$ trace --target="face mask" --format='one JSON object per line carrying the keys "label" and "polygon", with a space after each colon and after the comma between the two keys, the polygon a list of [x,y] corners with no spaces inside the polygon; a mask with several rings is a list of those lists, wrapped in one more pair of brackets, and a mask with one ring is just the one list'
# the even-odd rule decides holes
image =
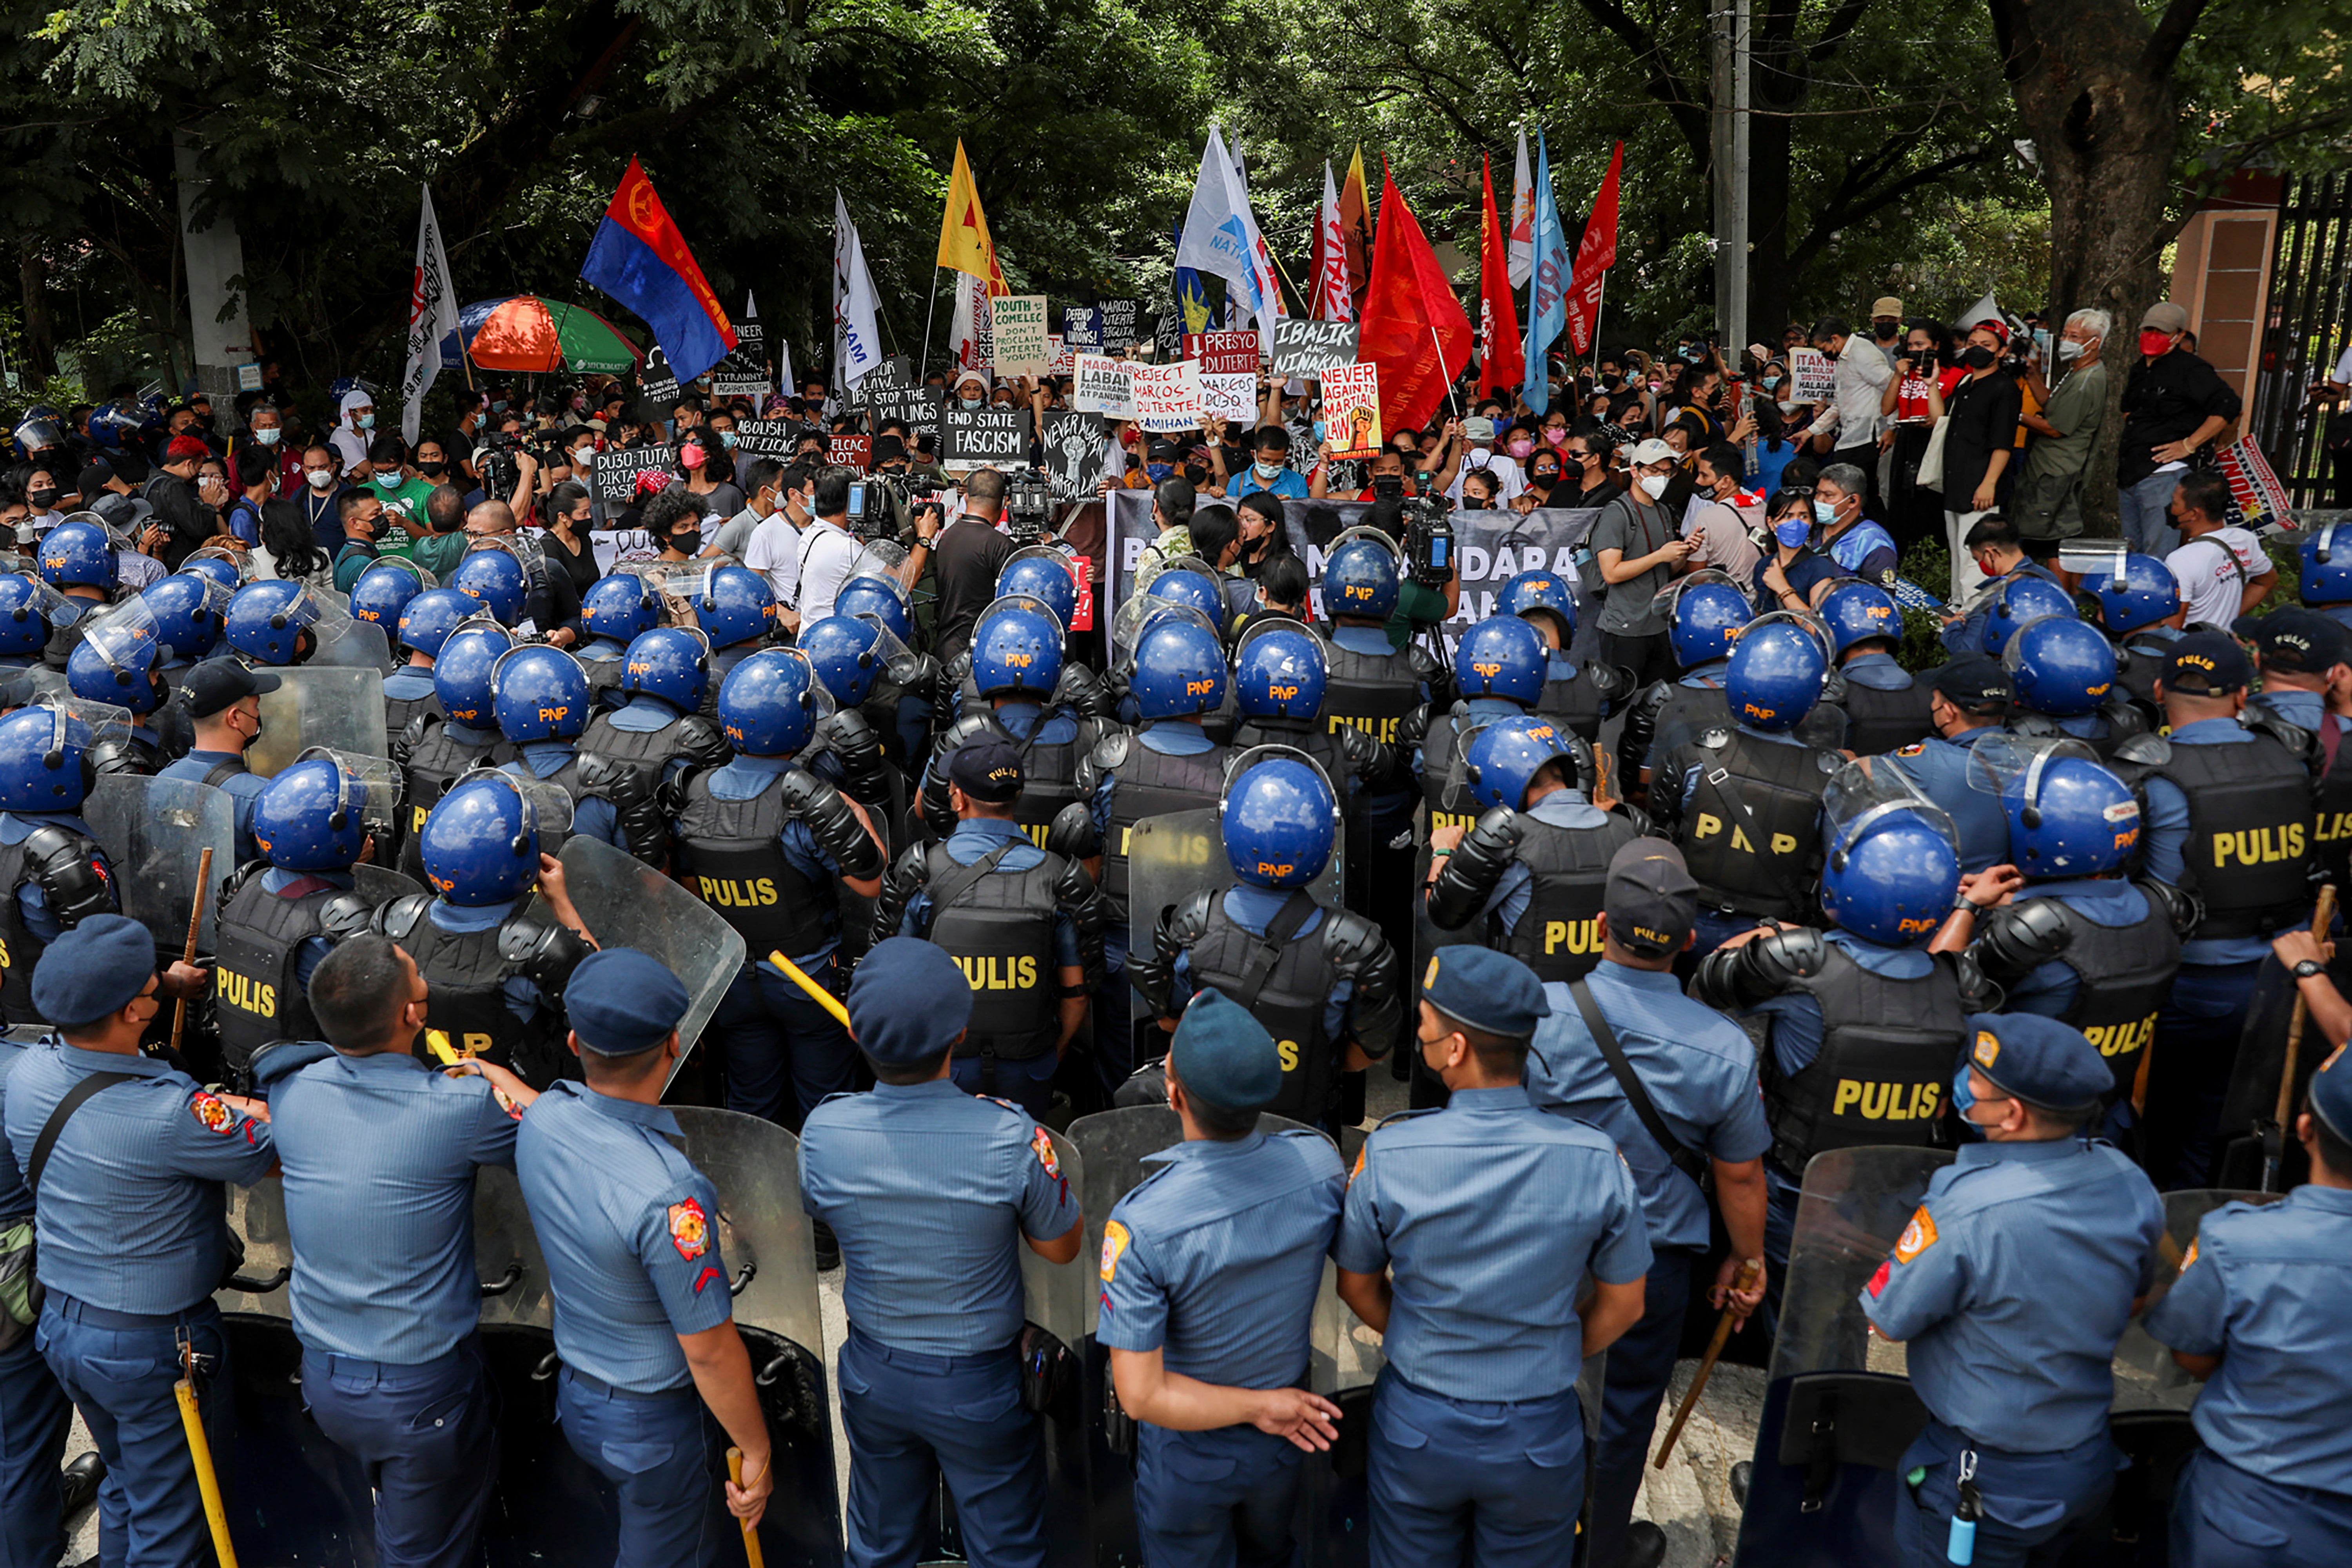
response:
{"label": "face mask", "polygon": [[1825,528],[1835,526],[1837,514],[1836,507],[1830,503],[1815,500],[1812,504],[1812,511],[1820,525]]}
{"label": "face mask", "polygon": [[982,406],[982,400],[976,398],[958,398],[959,406],[966,410],[973,410]]}
{"label": "face mask", "polygon": [[2141,352],[2147,357],[2158,357],[2168,351],[2172,345],[2172,336],[2168,333],[2144,329],[2139,336],[2139,345]]}
{"label": "face mask", "polygon": [[1169,477],[1173,471],[1173,465],[1165,463],[1148,463],[1145,466],[1145,472],[1153,482],[1157,483]]}
{"label": "face mask", "polygon": [[1568,430],[1564,427],[1548,427],[1544,434],[1548,443],[1554,445],[1563,445],[1568,436]]}
{"label": "face mask", "polygon": [[719,432],[720,440],[724,447],[730,450],[734,448],[737,443],[737,432],[732,429],[729,429]]}
{"label": "face mask", "polygon": [[363,431],[374,429],[376,421],[373,411],[360,415],[356,421],[357,428]]}
{"label": "face mask", "polygon": [[1524,458],[1534,449],[1532,441],[1526,438],[1517,438],[1509,443],[1507,450],[1514,458]]}
{"label": "face mask", "polygon": [[395,468],[381,471],[375,476],[376,482],[380,487],[389,490],[396,490],[403,482],[401,472]]}
{"label": "face mask", "polygon": [[1796,402],[1781,401],[1777,405],[1780,413],[1786,415],[1794,414],[1801,405]]}
{"label": "face mask", "polygon": [[1763,378],[1761,383],[1767,391],[1777,389],[1781,383],[1782,378],[1778,376],[1768,376]]}
{"label": "face mask", "polygon": [[575,468],[584,469],[593,467],[596,450],[591,446],[584,446],[574,451],[572,455],[572,464]]}
{"label": "face mask", "polygon": [[2057,355],[2062,362],[2070,362],[2080,357],[2088,346],[2084,343],[2069,340],[2061,340],[2057,345]]}
{"label": "face mask", "polygon": [[1558,468],[1547,465],[1539,465],[1530,470],[1530,478],[1537,483],[1549,483],[1558,479],[1559,473]]}
{"label": "face mask", "polygon": [[1995,356],[1992,350],[1981,345],[1971,345],[1961,355],[1962,363],[1971,371],[1981,371],[1994,364]]}
{"label": "face mask", "polygon": [[1282,465],[1256,461],[1253,465],[1253,472],[1262,483],[1271,483],[1278,476],[1282,470]]}
{"label": "face mask", "polygon": [[1801,547],[1807,543],[1811,533],[1811,525],[1802,518],[1788,518],[1774,525],[1774,537],[1780,545],[1792,549]]}
{"label": "face mask", "polygon": [[334,476],[331,469],[322,468],[313,468],[305,470],[307,481],[313,488],[325,489],[333,483]]}
{"label": "face mask", "polygon": [[507,400],[493,400],[489,405],[492,413],[503,413],[509,406]]}
{"label": "face mask", "polygon": [[684,555],[691,557],[698,552],[702,538],[699,530],[685,530],[674,529],[669,537],[671,547]]}
{"label": "face mask", "polygon": [[278,443],[282,434],[282,429],[276,427],[255,429],[252,434],[257,444],[267,447],[275,447]]}
{"label": "face mask", "polygon": [[46,512],[52,508],[59,498],[62,492],[56,486],[43,486],[28,491],[27,499],[37,511]]}
{"label": "face mask", "polygon": [[1640,476],[1638,482],[1642,490],[1654,500],[1661,497],[1670,481],[1670,476],[1657,475]]}
{"label": "face mask", "polygon": [[680,461],[690,471],[700,471],[706,461],[707,455],[699,444],[688,444],[680,450]]}
{"label": "face mask", "polygon": [[570,406],[574,413],[585,413],[588,407],[588,403],[585,396],[574,396],[570,402]]}
{"label": "face mask", "polygon": [[1892,322],[1874,323],[1874,334],[1879,341],[1891,341],[1899,330],[1899,324]]}
{"label": "face mask", "polygon": [[419,463],[417,466],[421,474],[430,478],[437,479],[446,473],[448,465],[443,462]]}
{"label": "face mask", "polygon": [[1312,422],[1311,427],[1312,439],[1318,444],[1326,437],[1326,426],[1325,422],[1318,420]]}

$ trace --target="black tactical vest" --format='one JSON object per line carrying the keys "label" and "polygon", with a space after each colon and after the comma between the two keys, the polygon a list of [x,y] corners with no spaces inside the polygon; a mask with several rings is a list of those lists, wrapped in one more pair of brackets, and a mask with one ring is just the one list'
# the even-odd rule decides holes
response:
{"label": "black tactical vest", "polygon": [[1667,695],[1654,716],[1647,764],[1654,771],[1664,765],[1664,759],[1676,748],[1689,744],[1710,729],[1732,726],[1727,699],[1719,686],[1688,686],[1678,681],[1668,686]]}
{"label": "black tactical vest", "polygon": [[1597,743],[1602,715],[1602,701],[1599,691],[1589,672],[1580,668],[1573,679],[1548,676],[1535,712],[1554,721],[1590,742]]}
{"label": "black tactical vest", "polygon": [[2328,878],[2340,889],[2352,888],[2352,737],[2339,737],[2333,762],[2324,762],[2326,754],[2315,741],[2315,766],[2326,766],[2316,784],[2314,847]]}
{"label": "black tactical vest", "polygon": [[1927,1146],[1967,1033],[1958,974],[1951,956],[1937,955],[1927,977],[1902,980],[1873,972],[1833,944],[1825,944],[1826,960],[1819,975],[1790,981],[1790,989],[1812,997],[1823,1019],[1821,1049],[1812,1061],[1796,1074],[1782,1074],[1771,1051],[1762,1053],[1768,1117],[1774,1134],[1773,1158],[1785,1174],[1801,1178],[1807,1162],[1816,1154],[1869,1145]]}
{"label": "black tactical vest", "polygon": [[1678,769],[1695,759],[1699,770],[1683,807],[1679,839],[1692,877],[1699,883],[1701,903],[1737,913],[1801,922],[1805,918],[1822,855],[1818,821],[1829,773],[1822,764],[1835,756],[1805,747],[1757,740],[1730,731],[1715,731],[1686,750],[1668,757],[1666,767]]}
{"label": "black tactical vest", "polygon": [[1328,648],[1328,671],[1323,711],[1328,727],[1335,730],[1343,723],[1368,731],[1377,742],[1397,744],[1401,721],[1421,705],[1421,681],[1409,652],[1393,652],[1384,655],[1365,654],[1334,643]]}
{"label": "black tactical vest", "polygon": [[520,749],[499,737],[485,746],[467,745],[456,738],[447,721],[428,722],[425,732],[410,752],[404,802],[405,833],[398,869],[422,884],[427,878],[421,857],[420,834],[433,807],[464,773],[478,766],[499,767],[517,758]]}
{"label": "black tactical vest", "polygon": [[[1090,734],[1090,726],[1078,719],[1076,738],[1067,743],[1039,743],[1033,738],[1062,711],[1049,706],[1042,711],[1029,740],[1019,739],[989,710],[986,722],[1021,755],[1024,767],[1022,791],[1014,808],[1013,820],[1037,846],[1043,849],[1045,831],[1061,810],[1078,800],[1076,769]],[[877,732],[892,735],[894,729],[885,729]]]}
{"label": "black tactical vest", "polygon": [[[45,1023],[32,1004],[30,990],[34,971],[47,945],[27,925],[16,894],[33,876],[26,850],[28,839],[0,847],[0,1016],[8,1026]],[[93,840],[89,848],[93,856],[99,852]]]}
{"label": "black tactical vest", "polygon": [[391,743],[396,743],[411,723],[420,715],[443,716],[436,696],[429,692],[421,696],[411,698],[385,696],[386,716],[387,756]]}
{"label": "black tactical vest", "polygon": [[2128,1095],[2179,963],[2180,941],[2165,902],[2150,896],[2147,915],[2136,925],[2109,928],[2069,909],[2068,917],[2073,936],[2060,959],[2076,975],[2077,991],[2063,1020],[2081,1030],[2114,1070],[2116,1095]]}
{"label": "black tactical vest", "polygon": [[[1462,729],[1472,721],[1465,703],[1456,702],[1448,712],[1431,715],[1423,742],[1422,794],[1428,810],[1430,829],[1474,826],[1482,810],[1465,789],[1453,785]],[[1507,802],[1516,809],[1517,801]]]}
{"label": "black tactical vest", "polygon": [[345,891],[321,882],[315,889],[292,897],[265,892],[257,873],[230,893],[218,912],[216,938],[215,1009],[224,1055],[230,1067],[241,1071],[258,1049],[273,1040],[323,1039],[297,977],[299,948],[304,940],[323,935],[325,907]]}
{"label": "black tactical vest", "polygon": [[1345,751],[1341,739],[1318,717],[1313,720],[1244,719],[1236,724],[1232,741],[1232,750],[1235,755],[1259,746],[1284,746],[1304,753],[1320,766],[1342,802],[1348,798],[1357,767]]}
{"label": "black tactical vest", "polygon": [[2183,884],[2202,899],[2203,915],[2194,934],[2198,937],[2266,936],[2305,917],[2314,897],[2309,879],[2315,823],[2310,774],[2302,759],[2272,736],[2255,732],[2250,744],[2218,746],[2172,745],[2169,758],[2152,771],[2176,783],[2189,801],[2189,827]]}
{"label": "black tactical vest", "polygon": [[1490,945],[1524,962],[1546,983],[1576,979],[1593,970],[1601,956],[1598,918],[1602,909],[1608,865],[1618,850],[1641,835],[1631,820],[1612,812],[1602,826],[1581,829],[1561,828],[1523,813],[1517,819],[1522,836],[1517,858],[1531,873],[1528,904],[1514,929],[1503,930],[1499,910],[1490,919]]}
{"label": "black tactical vest", "polygon": [[[1055,956],[1055,883],[1064,863],[1049,853],[1036,866],[1023,872],[991,871],[954,896],[948,907],[931,906],[927,938],[949,953],[962,969],[974,995],[966,1040],[954,1051],[959,1058],[990,1055],[1008,1061],[1027,1061],[1053,1051],[1059,1037],[1059,983]],[[926,886],[936,887],[962,870],[941,843],[926,851]]]}
{"label": "black tactical vest", "polygon": [[1115,770],[1117,782],[1112,797],[1108,832],[1103,856],[1104,892],[1124,912],[1128,896],[1129,841],[1135,824],[1145,818],[1215,806],[1221,795],[1227,751],[1221,747],[1195,756],[1171,756],[1150,748],[1138,737],[1129,737],[1124,758]]}
{"label": "black tactical vest", "polygon": [[[1265,1110],[1312,1124],[1322,1119],[1335,1088],[1339,1061],[1338,1044],[1324,1034],[1325,1011],[1338,977],[1325,953],[1323,923],[1284,945],[1250,1010],[1276,1040],[1283,1071],[1281,1092]],[[1200,938],[1189,950],[1190,969],[1195,983],[1239,1001],[1254,964],[1266,946],[1265,937],[1249,932],[1226,913],[1223,894],[1212,896],[1210,913]]]}
{"label": "black tactical vest", "polygon": [[536,1089],[558,1077],[551,1044],[538,1028],[518,1017],[508,1006],[502,987],[517,969],[501,956],[501,935],[518,923],[513,920],[479,932],[447,933],[434,924],[428,912],[420,912],[409,932],[395,938],[409,953],[429,986],[428,1014],[415,1051],[431,1067],[445,1065],[434,1046],[442,1046],[459,1056],[478,1056],[514,1070]]}
{"label": "black tactical vest", "polygon": [[834,884],[814,883],[797,871],[783,853],[779,836],[793,819],[775,779],[747,800],[719,800],[712,795],[709,772],[697,771],[686,783],[686,804],[677,819],[677,840],[691,860],[691,889],[744,938],[750,959],[756,964],[776,950],[796,958],[813,954],[835,934],[828,918],[837,908]]}
{"label": "black tactical vest", "polygon": [[1848,680],[1843,703],[1839,704],[1849,719],[1844,747],[1857,757],[1880,756],[1925,738],[1935,732],[1928,712],[1933,690],[1928,684],[1915,677],[1911,685],[1900,690],[1883,690]]}

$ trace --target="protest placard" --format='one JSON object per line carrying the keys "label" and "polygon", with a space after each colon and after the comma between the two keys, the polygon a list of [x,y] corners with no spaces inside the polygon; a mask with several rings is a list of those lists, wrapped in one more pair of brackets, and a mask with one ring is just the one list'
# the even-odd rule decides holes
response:
{"label": "protest placard", "polygon": [[1137,364],[1131,367],[1135,418],[1144,430],[1161,434],[1197,429],[1202,419],[1202,401],[1198,364],[1190,360],[1181,360],[1171,364]]}
{"label": "protest placard", "polygon": [[673,409],[679,394],[678,384],[664,350],[656,344],[650,349],[639,373],[639,413],[647,418],[667,418]]}
{"label": "protest placard", "polygon": [[848,466],[862,472],[871,467],[873,438],[870,434],[835,434],[830,436],[826,460],[829,465]]}
{"label": "protest placard", "polygon": [[596,497],[609,506],[635,505],[636,499],[636,487],[640,473],[650,471],[675,476],[667,448],[661,447],[612,448],[596,454],[593,479]]}
{"label": "protest placard", "polygon": [[1045,296],[1010,296],[992,300],[992,320],[994,336],[994,364],[998,374],[1007,378],[1045,375],[1051,367],[1052,355],[1048,341]]}
{"label": "protest placard", "polygon": [[1139,301],[1132,298],[1111,298],[1098,301],[1102,325],[1102,347],[1107,353],[1121,353],[1133,347],[1137,340]]}
{"label": "protest placard", "polygon": [[744,308],[734,323],[738,339],[735,349],[709,371],[713,396],[725,397],[740,396],[761,397],[772,390],[765,356],[764,325],[759,318],[754,298],[748,290]]}
{"label": "protest placard", "polygon": [[1798,349],[1790,355],[1790,368],[1794,383],[1792,400],[1801,402],[1826,402],[1833,397],[1835,363],[1826,355],[1811,349]]}
{"label": "protest placard", "polygon": [[848,407],[872,406],[877,398],[914,385],[911,360],[901,354],[887,359],[868,371],[848,392],[845,401]]}
{"label": "protest placard", "polygon": [[1117,419],[1129,419],[1135,415],[1131,365],[1099,355],[1079,354],[1074,358],[1072,408]]}
{"label": "protest placard", "polygon": [[1322,374],[1323,416],[1328,439],[1334,444],[1333,456],[1340,458],[1368,458],[1376,454],[1381,444],[1377,366],[1370,361],[1327,369]]}
{"label": "protest placard", "polygon": [[868,413],[872,427],[877,434],[885,423],[895,420],[906,424],[909,432],[926,431],[937,437],[941,430],[940,416],[944,395],[940,390],[923,386],[883,390],[869,401]]}
{"label": "protest placard", "polygon": [[796,422],[784,420],[746,419],[737,421],[735,450],[740,454],[790,462],[795,453],[799,434],[803,426]]}
{"label": "protest placard", "polygon": [[1009,468],[1025,465],[1028,444],[1029,411],[1014,406],[990,406],[971,410],[957,408],[945,410],[940,460],[943,467],[970,468],[987,465]]}
{"label": "protest placard", "polygon": [[1254,329],[1187,334],[1183,340],[1183,357],[1198,361],[1202,374],[1256,374],[1259,359],[1259,333]]}
{"label": "protest placard", "polygon": [[1269,347],[1273,374],[1278,377],[1320,377],[1328,371],[1357,362],[1359,329],[1353,323],[1283,317],[1273,321]]}
{"label": "protest placard", "polygon": [[1202,414],[1246,426],[1255,424],[1258,410],[1256,395],[1258,382],[1255,373],[1203,373],[1200,377]]}
{"label": "protest placard", "polygon": [[1184,324],[1180,311],[1169,310],[1159,313],[1154,321],[1154,345],[1157,357],[1164,362],[1180,357]]}
{"label": "protest placard", "polygon": [[1075,353],[1096,351],[1102,348],[1102,317],[1099,309],[1090,306],[1065,306],[1061,313],[1063,337]]}
{"label": "protest placard", "polygon": [[1066,409],[1048,409],[1044,417],[1043,442],[1054,501],[1064,503],[1085,501],[1094,497],[1101,476],[1113,458],[1114,448],[1108,423],[1097,414]]}
{"label": "protest placard", "polygon": [[1055,333],[1047,335],[1052,361],[1049,374],[1055,376],[1066,376],[1072,373],[1076,352],[1064,335]]}

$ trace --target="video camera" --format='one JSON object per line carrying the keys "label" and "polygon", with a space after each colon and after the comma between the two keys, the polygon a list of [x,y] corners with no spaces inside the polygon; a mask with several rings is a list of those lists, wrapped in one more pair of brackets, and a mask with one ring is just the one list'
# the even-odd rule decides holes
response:
{"label": "video camera", "polygon": [[476,470],[485,494],[495,498],[503,499],[513,495],[520,484],[520,457],[524,448],[518,436],[494,430],[484,433],[475,456]]}
{"label": "video camera", "polygon": [[1010,476],[1007,492],[1007,532],[1017,548],[1038,543],[1050,518],[1052,502],[1051,483],[1043,476],[1030,470]]}
{"label": "video camera", "polygon": [[1409,577],[1424,588],[1442,591],[1455,574],[1454,533],[1447,514],[1451,506],[1442,495],[1414,496],[1401,502],[1406,526],[1402,548]]}

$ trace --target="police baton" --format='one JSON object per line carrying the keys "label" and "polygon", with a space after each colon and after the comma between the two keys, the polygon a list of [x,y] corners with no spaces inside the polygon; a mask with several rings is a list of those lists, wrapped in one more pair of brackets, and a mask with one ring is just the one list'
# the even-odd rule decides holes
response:
{"label": "police baton", "polygon": [[[761,1548],[758,1537],[756,1525],[748,1519],[740,1521],[750,1568],[764,1568]],[[730,1481],[738,1488],[741,1488],[743,1477],[743,1455],[740,1447],[730,1447],[727,1456]],[[806,977],[794,970],[794,974],[806,983]]]}
{"label": "police baton", "polygon": [[803,970],[781,951],[777,950],[769,954],[769,960],[830,1013],[846,1029],[851,1025],[849,1016],[844,1004],[829,991]]}
{"label": "police baton", "polygon": [[[1733,1306],[1727,1302],[1705,1354],[1689,1386],[1675,1411],[1665,1438],[1654,1463],[1654,1468],[1662,1470],[1710,1376],[1712,1369],[1725,1347],[1735,1322]],[[1736,1292],[1752,1289],[1762,1268],[1761,1260],[1752,1259],[1743,1260],[1731,1288]]]}
{"label": "police baton", "polygon": [[[2309,1006],[2296,981],[2296,998],[2288,1030],[2274,1116],[2262,1130],[2263,1166],[2259,1190],[2268,1195],[2279,1191],[2285,1127],[2293,1109],[2292,1098],[2296,1077],[2301,1042],[2308,1019]],[[2333,920],[2337,894],[2332,882],[2323,887],[2317,900],[2311,932],[2315,939],[2324,943]]]}
{"label": "police baton", "polygon": [[194,1382],[194,1343],[182,1343],[183,1377],[174,1384],[174,1393],[194,1469],[204,1509],[221,1568],[238,1568],[238,1561],[233,1546],[209,1441],[203,1424]]}
{"label": "police baton", "polygon": [[[183,961],[192,966],[196,956],[202,911],[209,883],[209,873],[214,853],[212,847],[205,847],[200,853],[199,873],[186,936]],[[180,1048],[189,1007],[188,999],[184,996],[177,1001],[170,1043],[172,1051],[176,1055]]]}

